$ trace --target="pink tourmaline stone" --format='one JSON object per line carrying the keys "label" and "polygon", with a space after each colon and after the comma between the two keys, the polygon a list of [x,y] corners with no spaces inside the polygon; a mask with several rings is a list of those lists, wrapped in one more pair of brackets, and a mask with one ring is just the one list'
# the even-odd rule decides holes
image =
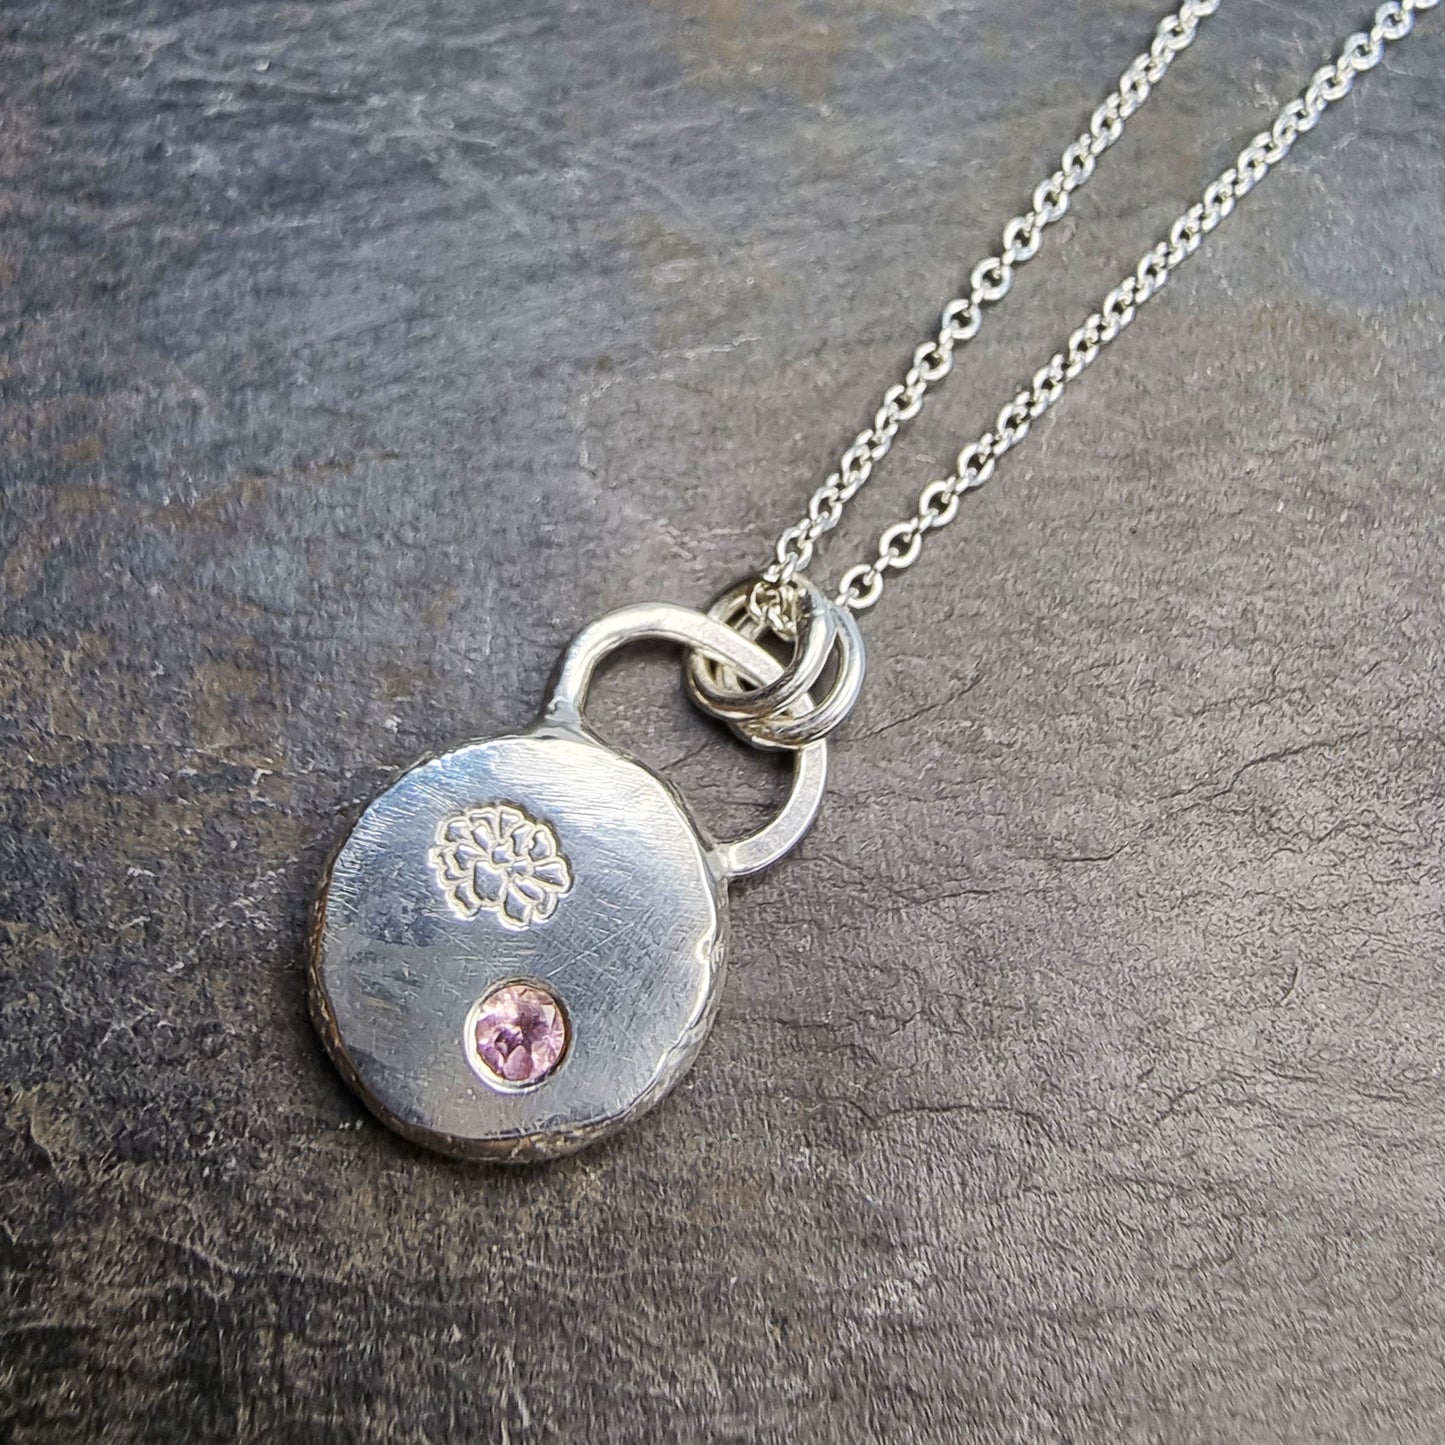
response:
{"label": "pink tourmaline stone", "polygon": [[531,1084],[546,1078],[559,1064],[567,1042],[567,1025],[558,1002],[549,992],[536,985],[508,984],[484,998],[475,1023],[475,1050],[483,1065],[500,1080],[514,1084]]}

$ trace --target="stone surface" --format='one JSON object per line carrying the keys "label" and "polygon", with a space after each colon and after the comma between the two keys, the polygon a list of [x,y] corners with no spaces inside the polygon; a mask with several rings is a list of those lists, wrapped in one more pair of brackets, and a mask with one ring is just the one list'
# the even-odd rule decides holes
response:
{"label": "stone surface", "polygon": [[[0,23],[0,1081],[0,1438],[34,1442],[782,1442],[1433,1445],[1445,1436],[1445,1163],[1441,461],[1445,356],[1445,18],[1438,12],[1311,135],[1027,440],[867,620],[871,681],[836,752],[830,805],[796,859],[735,892],[731,971],[713,1035],[685,1085],[634,1131],[556,1166],[509,1174],[437,1160],[375,1126],[326,1061],[306,1021],[302,944],[310,894],[347,817],[416,755],[528,722],[567,636],[608,607],[646,596],[702,601],[756,565],[1161,14],[1161,0],[673,0],[97,6],[12,5]],[[819,555],[824,582],[862,553],[1368,10],[1367,0],[1229,0],[1071,209]],[[755,826],[783,786],[771,764],[689,715],[671,652],[623,659],[597,690],[598,728],[665,769],[719,835]]]}
{"label": "stone surface", "polygon": [[510,984],[492,992],[483,1000],[473,1026],[476,1057],[495,1079],[515,1086],[542,1083],[556,1068],[567,1046],[566,1022],[556,1000],[548,991],[536,985]]}

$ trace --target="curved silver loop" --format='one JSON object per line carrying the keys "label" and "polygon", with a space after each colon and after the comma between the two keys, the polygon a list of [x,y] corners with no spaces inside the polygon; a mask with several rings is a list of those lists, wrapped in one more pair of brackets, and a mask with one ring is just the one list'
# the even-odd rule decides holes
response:
{"label": "curved silver loop", "polygon": [[[718,669],[711,658],[697,651],[691,653],[686,666],[689,693],[700,708],[724,721],[742,723],[753,719],[764,720],[793,706],[803,694],[809,691],[825,667],[836,643],[838,610],[808,578],[795,579],[797,606],[793,624],[795,647],[793,656],[773,682],[755,688],[740,687],[734,669]],[[708,615],[737,628],[754,641],[761,631],[757,624],[738,626],[748,614],[748,604],[755,584],[748,580],[733,587],[710,607]]]}
{"label": "curved silver loop", "polygon": [[[753,745],[765,749],[793,749],[823,738],[846,719],[858,699],[866,669],[866,653],[858,623],[849,610],[826,598],[811,582],[797,577],[794,583],[807,589],[804,595],[822,600],[832,619],[830,650],[814,672],[816,658],[801,638],[793,660],[785,670],[785,678],[796,668],[807,687],[785,705],[763,713],[740,706],[724,713],[698,685],[698,677],[706,677],[720,689],[737,692],[737,675],[727,666],[695,653],[688,660],[685,673],[690,695],[701,709],[724,718],[733,731]],[[752,583],[744,581],[724,593],[708,608],[708,616],[752,640],[765,629],[747,610]],[[815,704],[809,693],[830,656],[836,660],[835,674],[826,695]]]}
{"label": "curved silver loop", "polygon": [[849,610],[838,608],[838,663],[832,686],[822,701],[814,705],[809,697],[794,710],[738,726],[750,740],[759,745],[792,748],[809,745],[825,737],[844,722],[850,714],[860,694],[866,671],[866,653],[858,622]]}
{"label": "curved silver loop", "polygon": [[[612,650],[634,641],[662,638],[716,657],[728,670],[767,686],[783,674],[784,666],[763,648],[733,628],[704,613],[671,604],[638,604],[609,613],[577,634],[562,657],[543,717],[546,724],[582,727],[582,707],[597,666]],[[735,877],[756,873],[777,861],[793,849],[816,820],[827,782],[827,745],[821,737],[796,749],[792,785],[782,809],[762,830],[746,838],[712,846],[713,865],[724,875]],[[812,698],[804,692],[795,705],[811,711]]]}

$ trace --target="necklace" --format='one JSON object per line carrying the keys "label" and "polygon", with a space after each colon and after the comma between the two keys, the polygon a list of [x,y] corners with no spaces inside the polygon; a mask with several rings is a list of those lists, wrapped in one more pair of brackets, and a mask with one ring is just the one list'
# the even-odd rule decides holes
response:
{"label": "necklace", "polygon": [[[954,521],[965,494],[984,485],[1007,454],[1298,141],[1439,0],[1388,0],[1244,150],[999,412],[993,427],[960,450],[952,473],[923,487],[913,514],[882,531],[873,556],[846,569],[830,595],[807,575],[817,548],[982,323],[1043,239],[1221,0],[1186,0],[1158,29],[1032,197],[1032,207],[1003,227],[1001,248],[972,269],[968,291],[944,305],[939,325],[792,526],[781,532],[765,570],[727,590],[705,612],[664,603],[623,607],[585,628],[566,649],[541,717],[521,733],[468,744],[417,764],[369,805],[335,854],[322,884],[309,941],[312,1014],[337,1067],[382,1121],[414,1141],[462,1157],[517,1161],[564,1155],[612,1132],[659,1101],[690,1066],[709,1028],[722,982],[730,880],[764,870],[797,845],[817,816],[826,783],[828,737],[850,713],[864,680],[864,648],[856,616],[876,604],[890,575],[915,565],[929,536]],[[709,839],[662,777],[597,738],[582,712],[596,666],[617,647],[645,638],[670,640],[686,649],[685,678],[692,700],[754,747],[783,750],[793,759],[791,792],[778,814],[754,836],[722,844]]]}

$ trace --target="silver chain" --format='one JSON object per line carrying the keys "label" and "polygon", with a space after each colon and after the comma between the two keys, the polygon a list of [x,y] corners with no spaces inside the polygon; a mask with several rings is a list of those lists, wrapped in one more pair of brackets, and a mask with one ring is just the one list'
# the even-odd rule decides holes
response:
{"label": "silver chain", "polygon": [[[907,570],[919,557],[925,535],[955,520],[963,494],[988,482],[999,460],[1017,445],[1066,388],[1162,289],[1172,272],[1199,249],[1204,241],[1333,104],[1351,92],[1355,78],[1379,65],[1387,45],[1411,33],[1416,13],[1433,9],[1440,0],[1389,0],[1376,10],[1371,30],[1350,35],[1335,60],[1319,69],[1305,89],[1281,109],[1270,129],[1255,136],[1236,159],[1173,224],[1166,239],[1147,252],[1067,342],[1001,410],[993,427],[959,452],[953,473],[924,487],[914,515],[882,531],[874,558],[847,569],[837,587],[837,603],[854,612],[863,612],[879,600],[887,572]],[[971,272],[969,294],[947,302],[936,338],[918,347],[902,382],[889,388],[872,422],[843,454],[839,466],[813,494],[805,516],[782,533],[749,605],[755,616],[778,619],[781,590],[811,565],[817,540],[833,528],[906,423],[920,412],[927,389],[950,373],[955,350],[978,334],[984,309],[1007,296],[1017,268],[1038,253],[1044,228],[1066,214],[1071,194],[1091,178],[1097,158],[1115,142],[1177,56],[1194,41],[1200,21],[1218,11],[1219,0],[1189,0],[1160,23],[1150,48],[1127,67],[1116,88],[1091,116],[1088,130],[1064,151],[1059,168],[1034,191],[1032,209],[1006,224],[999,254],[985,258]]]}

